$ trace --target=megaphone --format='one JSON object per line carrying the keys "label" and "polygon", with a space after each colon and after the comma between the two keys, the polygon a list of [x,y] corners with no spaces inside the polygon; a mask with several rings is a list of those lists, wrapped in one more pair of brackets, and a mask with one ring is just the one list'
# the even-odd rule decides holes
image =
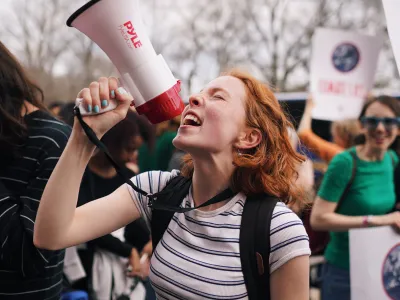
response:
{"label": "megaphone", "polygon": [[[121,83],[133,96],[137,112],[147,117],[150,122],[154,124],[169,120],[181,114],[184,108],[183,102],[179,94],[180,90],[180,81],[175,78],[161,54],[157,55],[145,31],[139,10],[138,0],[91,0],[71,15],[67,21],[67,26],[76,28],[87,36],[103,50],[118,70]],[[117,106],[116,101],[111,99],[109,106],[99,112],[102,113],[113,109]],[[82,104],[78,106],[82,115],[89,114]]]}

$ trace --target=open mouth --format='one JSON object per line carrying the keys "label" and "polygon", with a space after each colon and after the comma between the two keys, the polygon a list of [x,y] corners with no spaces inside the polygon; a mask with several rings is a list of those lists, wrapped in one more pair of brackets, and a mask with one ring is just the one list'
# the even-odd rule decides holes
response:
{"label": "open mouth", "polygon": [[182,125],[191,126],[201,126],[201,120],[196,116],[192,114],[188,113],[185,117],[182,123]]}

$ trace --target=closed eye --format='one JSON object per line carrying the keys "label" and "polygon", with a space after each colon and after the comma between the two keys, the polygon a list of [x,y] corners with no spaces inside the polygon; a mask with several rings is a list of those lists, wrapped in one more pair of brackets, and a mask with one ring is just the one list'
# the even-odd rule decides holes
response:
{"label": "closed eye", "polygon": [[214,99],[215,98],[222,100],[226,100],[220,95],[214,95]]}

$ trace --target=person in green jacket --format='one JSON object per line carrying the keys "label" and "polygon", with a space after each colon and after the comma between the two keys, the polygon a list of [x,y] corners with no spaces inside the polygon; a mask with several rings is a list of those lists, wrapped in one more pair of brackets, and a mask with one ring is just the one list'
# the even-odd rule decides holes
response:
{"label": "person in green jacket", "polygon": [[[400,227],[400,212],[392,212],[395,204],[394,169],[398,162],[398,158],[395,152],[388,149],[399,133],[400,103],[395,99],[388,96],[380,96],[367,103],[363,108],[360,119],[365,140],[363,144],[351,148],[335,156],[332,160],[324,177],[312,210],[311,219],[311,225],[314,230],[330,231],[330,241],[325,252],[326,263],[324,267],[322,289],[322,300],[329,300],[333,299],[350,300],[349,243],[348,230],[354,228],[391,225]],[[352,175],[353,161],[352,152],[356,159],[356,171],[354,180],[345,196],[341,201],[340,206],[336,212],[337,203],[341,198]]]}

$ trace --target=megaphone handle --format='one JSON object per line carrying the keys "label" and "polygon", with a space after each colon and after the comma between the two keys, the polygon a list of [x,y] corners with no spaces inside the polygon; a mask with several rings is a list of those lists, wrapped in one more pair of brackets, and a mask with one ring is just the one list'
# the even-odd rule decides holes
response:
{"label": "megaphone handle", "polygon": [[92,115],[96,115],[100,114],[113,110],[117,107],[117,101],[114,99],[110,99],[107,107],[103,108],[100,107],[100,109],[98,113],[95,113],[93,109],[92,110],[91,112],[88,112],[86,107],[82,104],[83,98],[77,98],[75,103],[77,107],[79,107],[80,112],[82,116]]}

